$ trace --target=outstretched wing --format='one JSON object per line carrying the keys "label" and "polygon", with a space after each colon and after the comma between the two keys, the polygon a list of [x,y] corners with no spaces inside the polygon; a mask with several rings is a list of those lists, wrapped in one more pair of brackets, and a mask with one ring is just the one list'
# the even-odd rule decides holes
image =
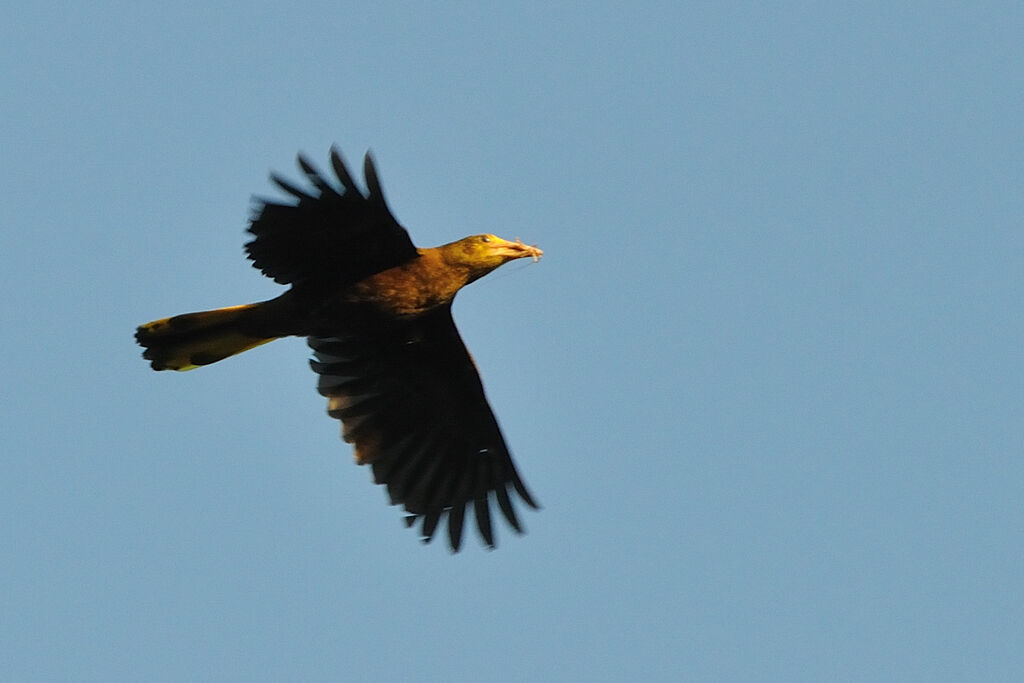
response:
{"label": "outstretched wing", "polygon": [[344,439],[354,444],[358,462],[371,465],[376,483],[386,485],[392,504],[404,504],[410,527],[420,519],[423,541],[430,541],[442,519],[447,516],[449,541],[453,552],[460,548],[465,512],[471,502],[477,526],[487,546],[495,547],[489,507],[493,499],[516,532],[522,532],[509,493],[516,492],[529,507],[537,507],[516,471],[499,426],[487,402],[478,373],[452,320],[449,304],[415,319],[381,321],[357,327],[362,331],[327,337],[310,337],[308,341],[316,355],[311,367],[320,375],[318,391],[328,399],[328,414],[342,421]]}
{"label": "outstretched wing", "polygon": [[415,258],[417,252],[406,231],[395,219],[386,204],[370,153],[365,156],[364,169],[368,193],[364,195],[354,182],[338,150],[332,146],[330,159],[341,188],[336,188],[302,155],[298,155],[298,164],[312,184],[312,189],[304,190],[275,175],[270,178],[282,189],[297,200],[293,205],[261,199],[248,230],[255,238],[244,246],[254,266],[279,283],[306,284],[341,287]]}

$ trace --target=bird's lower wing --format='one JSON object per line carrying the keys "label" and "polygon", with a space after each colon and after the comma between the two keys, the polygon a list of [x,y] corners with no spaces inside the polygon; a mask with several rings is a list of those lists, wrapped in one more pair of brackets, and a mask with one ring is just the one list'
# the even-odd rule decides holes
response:
{"label": "bird's lower wing", "polygon": [[315,357],[311,365],[320,376],[317,390],[328,399],[328,414],[342,421],[342,437],[355,446],[357,461],[372,467],[376,483],[386,485],[392,504],[403,504],[410,526],[420,520],[423,541],[430,541],[443,518],[447,517],[449,539],[453,552],[460,548],[465,514],[470,502],[481,535],[488,546],[495,546],[489,506],[493,500],[514,530],[522,531],[510,497],[515,492],[530,508],[537,506],[516,471],[501,431],[486,399],[477,370],[453,322],[448,305],[412,320],[392,321],[363,328],[360,332],[308,338]]}

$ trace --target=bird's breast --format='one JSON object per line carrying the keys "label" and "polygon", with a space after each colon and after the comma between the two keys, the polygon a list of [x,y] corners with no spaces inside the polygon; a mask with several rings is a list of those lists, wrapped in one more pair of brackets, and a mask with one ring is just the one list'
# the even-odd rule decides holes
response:
{"label": "bird's breast", "polygon": [[430,260],[421,258],[406,264],[373,275],[353,285],[346,295],[346,300],[352,303],[367,303],[388,314],[401,317],[419,315],[451,301],[463,283],[446,269],[437,267]]}

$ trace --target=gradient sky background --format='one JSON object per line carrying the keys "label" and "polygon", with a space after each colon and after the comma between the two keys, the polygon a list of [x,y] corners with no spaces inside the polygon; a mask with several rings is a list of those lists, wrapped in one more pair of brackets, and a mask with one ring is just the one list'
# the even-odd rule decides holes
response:
{"label": "gradient sky background", "polygon": [[[1024,291],[1024,10],[1020,3],[508,3],[498,10],[473,3],[252,3],[227,10],[204,3],[34,3],[8,14],[0,29],[4,428],[0,434],[0,678],[7,680],[591,680],[1019,680],[1024,667]],[[276,195],[268,171],[299,177],[293,157],[301,149],[323,167],[335,141],[355,164],[372,147],[392,210],[424,247],[483,231],[541,244],[544,260],[511,264],[462,292],[454,310],[523,475],[545,509],[524,513],[525,537],[500,528],[499,549],[487,553],[472,533],[456,557],[438,543],[423,547],[352,457],[315,390],[304,341],[291,338],[195,373],[152,373],[131,338],[136,324],[171,314],[268,298],[281,290],[249,266],[241,250],[252,194]]]}

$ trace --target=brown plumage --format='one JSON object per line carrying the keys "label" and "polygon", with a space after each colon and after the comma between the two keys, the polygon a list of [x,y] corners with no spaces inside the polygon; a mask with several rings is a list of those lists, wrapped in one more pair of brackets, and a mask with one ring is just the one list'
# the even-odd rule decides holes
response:
{"label": "brown plumage", "polygon": [[386,205],[371,156],[365,158],[366,195],[358,189],[336,149],[331,149],[331,162],[341,187],[336,188],[300,154],[298,163],[314,187],[308,192],[274,175],[274,182],[297,200],[292,204],[262,200],[248,230],[254,237],[245,247],[254,266],[289,289],[277,298],[254,304],[186,314],[151,322],[137,328],[136,337],[155,370],[186,370],[216,362],[282,336],[306,336],[315,356],[310,363],[319,376],[318,391],[328,399],[328,414],[342,421],[342,438],[354,445],[356,462],[371,465],[376,483],[386,485],[391,503],[404,505],[409,526],[420,520],[422,540],[429,541],[445,517],[452,551],[460,549],[465,511],[471,503],[479,532],[487,546],[495,546],[489,506],[493,500],[515,531],[522,531],[510,497],[514,491],[529,507],[538,507],[516,471],[497,422],[487,402],[478,372],[451,318],[451,302],[462,287],[512,259],[542,256],[541,249],[489,235],[476,235],[435,248],[417,249]]}

